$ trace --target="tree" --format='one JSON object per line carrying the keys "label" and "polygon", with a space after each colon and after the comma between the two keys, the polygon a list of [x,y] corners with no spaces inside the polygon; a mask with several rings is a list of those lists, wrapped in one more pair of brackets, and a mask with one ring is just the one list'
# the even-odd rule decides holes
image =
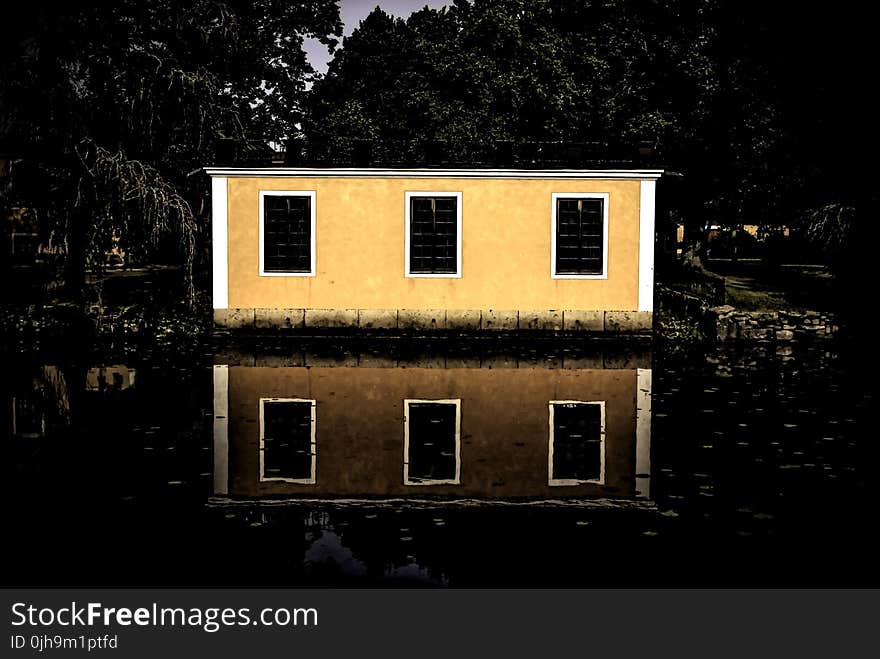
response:
{"label": "tree", "polygon": [[[611,153],[644,141],[656,147],[666,169],[684,174],[683,180],[664,191],[666,204],[693,237],[704,224],[786,223],[803,203],[809,180],[829,164],[802,150],[805,137],[814,135],[822,114],[831,107],[830,99],[808,99],[808,90],[831,86],[844,56],[820,59],[817,44],[844,45],[845,33],[825,30],[822,23],[844,19],[781,7],[776,9],[730,0],[671,0],[664,2],[634,2],[626,0],[459,0],[441,10],[425,9],[402,21],[376,8],[346,40],[308,97],[304,130],[310,141],[342,147],[348,139],[371,139],[382,149],[406,141],[442,140],[464,153],[466,143],[505,140],[517,142],[564,141],[605,143]],[[822,76],[818,83],[807,83],[816,73]]]}
{"label": "tree", "polygon": [[16,9],[5,23],[0,115],[6,118],[0,139],[23,160],[3,203],[35,209],[67,245],[69,283],[76,293],[86,266],[100,267],[107,246],[116,242],[137,261],[154,254],[165,236],[171,236],[190,272],[205,213],[203,178],[190,175],[214,159],[220,139],[232,138],[244,149],[254,138],[264,143],[288,136],[299,122],[302,99],[314,74],[302,48],[304,36],[317,37],[332,50],[341,31],[337,0],[256,0],[198,0],[191,4],[164,0],[122,0],[106,7],[69,5],[63,8],[35,3]]}

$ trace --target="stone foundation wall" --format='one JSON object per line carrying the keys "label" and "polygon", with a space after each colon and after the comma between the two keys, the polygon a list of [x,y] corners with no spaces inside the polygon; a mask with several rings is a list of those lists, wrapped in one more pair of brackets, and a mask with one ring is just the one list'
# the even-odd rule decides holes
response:
{"label": "stone foundation wall", "polygon": [[833,313],[813,311],[783,311],[763,312],[738,310],[729,305],[725,305],[709,309],[715,321],[719,341],[746,340],[766,340],[785,343],[804,338],[830,338],[838,332],[838,321]]}
{"label": "stone foundation wall", "polygon": [[514,331],[581,332],[623,334],[650,334],[652,330],[653,312],[566,310],[483,310],[333,309],[284,309],[238,308],[213,310],[215,326],[233,330],[285,330],[292,331],[314,329],[323,331],[338,328],[384,331]]}

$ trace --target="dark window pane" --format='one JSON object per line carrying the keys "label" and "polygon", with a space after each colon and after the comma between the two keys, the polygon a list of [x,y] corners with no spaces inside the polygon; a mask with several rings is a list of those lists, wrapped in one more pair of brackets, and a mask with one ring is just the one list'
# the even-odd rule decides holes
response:
{"label": "dark window pane", "polygon": [[556,217],[556,274],[603,274],[604,229],[604,200],[592,198],[563,198],[557,200]]}
{"label": "dark window pane", "polygon": [[40,390],[36,390],[27,396],[13,398],[14,430],[16,435],[24,437],[43,437],[45,403]]}
{"label": "dark window pane", "polygon": [[311,199],[307,196],[290,196],[264,195],[264,272],[311,272]]}
{"label": "dark window pane", "polygon": [[601,475],[601,406],[597,404],[569,403],[555,403],[553,407],[554,416],[553,427],[553,451],[552,478],[560,480],[599,480]]}
{"label": "dark window pane", "polygon": [[263,409],[264,446],[263,451],[263,478],[310,479],[312,474],[311,402],[265,401]]}
{"label": "dark window pane", "polygon": [[410,272],[418,274],[457,274],[457,197],[411,197],[410,222]]}
{"label": "dark window pane", "polygon": [[410,481],[429,480],[454,480],[456,475],[456,405],[440,403],[410,403],[408,407],[408,430],[409,436],[408,475]]}

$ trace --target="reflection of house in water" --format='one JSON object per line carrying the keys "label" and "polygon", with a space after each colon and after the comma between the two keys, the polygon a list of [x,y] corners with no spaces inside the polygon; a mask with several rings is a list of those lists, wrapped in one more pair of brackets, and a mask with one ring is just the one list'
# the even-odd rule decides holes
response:
{"label": "reflection of house in water", "polygon": [[[81,411],[98,404],[95,414],[106,416],[106,411],[99,407],[104,401],[103,393],[114,396],[119,392],[134,387],[136,369],[125,365],[96,366],[86,369],[48,365],[39,366],[17,365],[11,368],[12,375],[7,378],[6,385],[9,389],[7,400],[0,415],[0,421],[13,438],[34,439],[52,436],[58,431],[68,429],[70,422],[72,398],[76,401],[72,406]],[[86,395],[81,397],[77,394],[82,390]]]}
{"label": "reflection of house in water", "polygon": [[90,368],[86,375],[86,389],[94,391],[117,390],[121,390],[128,389],[134,386],[136,370],[125,365],[112,365],[108,366],[101,366]]}
{"label": "reflection of house in water", "polygon": [[647,496],[650,466],[650,408],[651,370],[647,368],[600,368],[471,368],[288,366],[214,366],[215,406],[215,493],[233,496],[324,498],[421,497],[496,499],[543,499]]}

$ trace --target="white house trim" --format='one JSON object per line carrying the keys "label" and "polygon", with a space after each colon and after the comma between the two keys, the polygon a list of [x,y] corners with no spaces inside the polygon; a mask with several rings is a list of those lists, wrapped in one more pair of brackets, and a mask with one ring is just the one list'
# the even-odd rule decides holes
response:
{"label": "white house trim", "polygon": [[[595,484],[604,485],[605,481],[606,451],[605,453],[606,423],[605,401],[554,400],[550,400],[549,405],[549,440],[548,463],[548,486],[572,486],[586,484]],[[554,407],[558,404],[600,405],[600,474],[598,479],[589,479],[585,480],[575,479],[562,479],[554,478],[553,467],[554,445]]]}
{"label": "white house trim", "polygon": [[[281,482],[299,484],[316,484],[316,399],[284,398],[260,398],[259,407],[259,474],[260,482]],[[309,478],[265,477],[264,453],[265,445],[264,441],[265,429],[264,408],[265,402],[309,403],[311,412],[310,427],[310,449],[311,465]]]}
{"label": "white house trim", "polygon": [[[259,190],[259,276],[264,277],[316,277],[316,191],[274,190]],[[310,198],[310,269],[306,272],[265,272],[264,267],[264,225],[265,221],[264,208],[264,200],[265,196],[305,196]]]}
{"label": "white house trim", "polygon": [[227,494],[228,490],[228,365],[214,365],[213,370],[213,488],[214,494]]}
{"label": "white house trim", "polygon": [[334,168],[274,167],[250,168],[208,167],[204,169],[208,175],[215,177],[253,177],[258,178],[273,177],[328,178],[346,177],[361,178],[480,178],[525,179],[584,179],[655,180],[662,175],[663,170],[647,169],[447,169],[415,168],[409,169],[387,168]]}
{"label": "white house trim", "polygon": [[228,309],[228,216],[227,177],[217,176],[212,179],[212,223],[212,300],[214,309]]}
{"label": "white house trim", "polygon": [[[462,246],[463,242],[462,231],[462,205],[463,197],[462,192],[444,191],[406,191],[405,197],[405,278],[436,278],[457,279],[462,277]],[[412,197],[456,197],[456,273],[414,273],[410,272],[411,218],[411,201]]]}
{"label": "white house trim", "polygon": [[[608,279],[609,247],[609,209],[610,197],[609,193],[598,193],[594,192],[574,193],[564,192],[566,193],[552,193],[551,210],[551,252],[550,273],[551,279],[582,279],[589,280]],[[602,274],[557,274],[556,270],[557,230],[557,200],[569,198],[590,198],[603,200],[603,257]]]}
{"label": "white house trim", "polygon": [[654,279],[655,229],[655,204],[656,180],[641,180],[640,185],[639,238],[639,268],[638,291],[638,311],[653,311]]}
{"label": "white house trim", "polygon": [[[461,464],[460,452],[461,444],[461,399],[404,399],[404,437],[403,480],[404,484],[413,486],[447,484],[460,484]],[[409,408],[411,403],[423,403],[455,405],[456,414],[455,423],[455,475],[453,479],[417,480],[410,480],[409,473],[409,448],[410,444],[409,429]]]}
{"label": "white house trim", "polygon": [[637,408],[636,423],[636,462],[635,483],[636,495],[650,498],[651,453],[651,438],[652,394],[652,369],[637,369],[637,393],[636,404]]}

